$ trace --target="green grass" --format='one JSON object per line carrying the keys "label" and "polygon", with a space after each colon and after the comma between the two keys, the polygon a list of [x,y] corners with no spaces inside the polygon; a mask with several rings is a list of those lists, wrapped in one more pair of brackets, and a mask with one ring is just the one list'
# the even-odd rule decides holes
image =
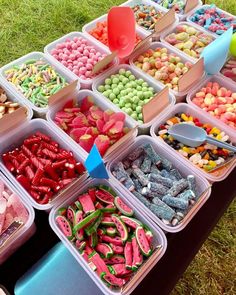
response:
{"label": "green grass", "polygon": [[[43,51],[44,46],[59,37],[67,33],[74,31],[80,31],[84,24],[107,12],[108,8],[114,5],[118,5],[125,1],[119,0],[43,0],[0,0],[0,38],[1,42],[0,51],[0,67],[19,57],[32,51]],[[236,200],[230,207],[227,212],[222,218],[189,267],[171,295],[183,294],[192,295],[212,295],[225,294],[230,295],[236,294],[235,280],[236,276],[235,266],[236,256]],[[225,0],[223,1],[213,1],[220,7],[236,15],[236,0]]]}

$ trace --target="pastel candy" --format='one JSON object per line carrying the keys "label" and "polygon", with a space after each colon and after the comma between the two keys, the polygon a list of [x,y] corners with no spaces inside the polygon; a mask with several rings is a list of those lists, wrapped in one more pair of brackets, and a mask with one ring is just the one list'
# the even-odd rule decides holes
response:
{"label": "pastel candy", "polygon": [[0,235],[4,227],[5,216],[6,214],[7,205],[7,201],[2,197],[0,197]]}

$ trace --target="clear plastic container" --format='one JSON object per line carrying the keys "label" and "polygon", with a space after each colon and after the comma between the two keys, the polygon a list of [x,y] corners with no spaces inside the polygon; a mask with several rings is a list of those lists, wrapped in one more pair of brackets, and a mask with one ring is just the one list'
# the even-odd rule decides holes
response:
{"label": "clear plastic container", "polygon": [[[199,8],[202,6],[202,1],[200,0],[198,0],[198,2],[197,6],[192,9],[187,13],[182,12],[178,13],[176,13],[178,16],[181,22],[182,21],[186,20],[186,18],[192,13],[194,9]],[[151,1],[155,3],[155,1],[151,0]],[[158,4],[157,2],[156,4]]]}
{"label": "clear plastic container", "polygon": [[196,171],[211,182],[216,182],[224,180],[232,171],[236,165],[236,158],[232,161],[226,166],[219,169],[211,172],[212,173],[206,172],[192,163],[178,152],[172,148],[166,143],[156,134],[158,127],[164,123],[170,118],[177,113],[183,112],[198,118],[203,123],[207,123],[218,128],[223,131],[230,136],[230,140],[234,143],[236,143],[236,132],[233,132],[224,127],[218,122],[212,119],[212,117],[197,109],[190,105],[183,103],[174,106],[164,115],[160,118],[152,125],[151,130],[151,136],[157,140],[157,142],[162,144],[167,149],[169,153],[173,153],[173,156],[177,154],[181,158],[183,162],[186,162],[186,165],[192,166],[192,169]]}
{"label": "clear plastic container", "polygon": [[[92,39],[96,41],[107,49],[109,49],[108,46],[107,46],[98,40],[89,33],[91,30],[95,28],[97,23],[99,22],[103,22],[107,20],[107,14],[106,14],[99,17],[83,26],[82,31],[83,33],[88,34],[91,38]],[[139,26],[136,26],[136,31],[137,35],[143,39],[149,35],[149,34],[146,30],[142,30]]]}
{"label": "clear plastic container", "polygon": [[0,265],[22,245],[34,234],[36,228],[34,223],[35,213],[31,205],[28,204],[28,203],[23,196],[22,192],[17,189],[13,185],[0,171],[0,180],[4,182],[7,187],[20,198],[22,203],[27,210],[29,215],[28,214],[28,219],[26,223],[14,234],[8,239],[4,245],[4,246],[0,247]]}
{"label": "clear plastic container", "polygon": [[[70,151],[72,147],[68,141],[64,140],[64,137],[55,132],[52,126],[46,121],[42,119],[33,119],[33,120],[25,122],[7,134],[3,136],[0,140],[0,168],[7,177],[16,187],[21,194],[23,199],[30,204],[35,208],[39,210],[45,210],[49,211],[54,205],[57,199],[66,197],[68,190],[72,187],[77,183],[82,183],[89,175],[85,173],[63,189],[59,191],[58,195],[55,195],[50,203],[46,204],[40,204],[35,201],[31,196],[20,184],[16,179],[12,173],[6,168],[2,160],[1,155],[6,152],[16,147],[21,145],[25,138],[31,135],[37,131],[41,131],[49,136],[54,140],[59,143],[60,147]],[[76,160],[84,163],[85,158],[83,154],[78,150],[74,150],[73,153]]]}
{"label": "clear plastic container", "polygon": [[213,41],[217,38],[212,34],[206,31],[201,27],[192,22],[191,23],[184,21],[186,22],[180,22],[173,28],[171,28],[162,33],[160,37],[161,42],[162,42],[169,45],[174,48],[183,55],[185,56],[194,62],[196,62],[198,59],[191,56],[185,53],[181,50],[175,47],[166,41],[165,38],[170,34],[176,32],[176,27],[180,25],[187,25],[193,27],[198,31],[205,33],[213,38]]}
{"label": "clear plastic container", "polygon": [[[184,62],[189,62],[193,64],[193,61],[188,56],[188,58],[184,55],[178,51],[172,46],[166,43],[164,44],[160,42],[154,42],[150,44],[152,45],[147,44],[146,46],[141,49],[139,49],[136,53],[131,56],[129,61],[132,67],[135,67],[136,70],[146,75],[156,83],[161,86],[163,87],[167,86],[161,82],[150,75],[146,73],[136,66],[135,65],[134,63],[138,56],[144,53],[149,49],[153,49],[154,50],[159,47],[160,48],[166,48],[168,49],[168,53],[173,53],[180,57],[181,58],[181,62],[186,63]],[[189,91],[193,86],[194,85],[189,85],[191,86],[185,89],[185,90],[181,92],[170,89],[170,92],[176,97],[177,101],[178,102],[183,101]],[[199,77],[200,81],[202,77]]]}
{"label": "clear plastic container", "polygon": [[109,68],[104,70],[94,78],[87,80],[82,79],[75,74],[64,66],[63,64],[53,57],[50,53],[56,46],[56,45],[61,43],[65,41],[67,39],[72,39],[75,37],[82,37],[82,38],[87,40],[89,45],[94,47],[99,52],[107,55],[111,53],[109,49],[98,41],[88,34],[86,34],[79,32],[72,32],[68,34],[67,34],[60,38],[52,42],[46,46],[45,45],[44,51],[48,57],[49,55],[50,57],[53,62],[53,64],[58,65],[65,70],[70,72],[71,75],[73,75],[74,79],[78,79],[81,85],[81,88],[90,89],[95,78],[99,77],[108,70],[113,67],[113,66],[118,64],[118,60],[116,57],[113,61]]}
{"label": "clear plastic container", "polygon": [[[210,5],[202,5],[201,7],[197,7],[191,12],[192,13],[188,15],[187,20],[189,23],[194,24],[201,28],[206,32],[210,33],[216,37],[217,37],[221,36],[209,30],[204,28],[204,27],[199,25],[196,23],[192,21],[191,22],[191,18],[195,13],[196,11],[202,8],[210,7]],[[227,17],[233,17],[235,21],[236,20],[236,16],[231,14],[230,13],[223,10],[216,6],[218,12],[219,11],[220,13],[224,13]]]}
{"label": "clear plastic container", "polygon": [[[57,64],[54,64],[52,58],[49,57],[43,53],[39,52],[32,52],[19,58],[0,68],[0,78],[1,76],[5,86],[10,89],[14,92],[17,92],[18,96],[22,99],[22,102],[34,111],[35,115],[35,116],[45,118],[46,113],[48,109],[48,107],[45,108],[41,108],[36,106],[21,93],[14,85],[7,81],[6,77],[5,76],[5,71],[6,71],[10,69],[15,65],[21,65],[25,62],[31,59],[35,59],[37,60],[42,59],[53,67],[57,73],[64,77],[67,82],[70,83],[75,80],[76,80],[76,76],[66,69]],[[78,83],[77,87],[80,88],[80,84]]]}
{"label": "clear plastic container", "polygon": [[224,129],[226,133],[231,133],[235,134],[236,133],[236,129],[233,128],[228,125],[219,119],[216,118],[193,103],[192,100],[197,92],[201,90],[208,82],[217,82],[222,87],[224,87],[231,91],[236,93],[236,84],[232,80],[227,78],[221,74],[219,74],[215,75],[209,76],[204,79],[202,79],[200,83],[192,89],[187,96],[187,103],[194,107],[195,109],[199,110],[204,113],[204,116],[208,118],[210,117],[212,121],[215,124],[220,124],[220,126]]}
{"label": "clear plastic container", "polygon": [[[175,153],[173,153],[162,144],[157,141],[153,138],[149,136],[144,135],[138,137],[131,143],[125,147],[122,152],[115,154],[113,160],[108,163],[107,168],[109,175],[114,182],[121,187],[127,196],[127,198],[131,203],[140,208],[144,214],[147,214],[157,225],[161,227],[164,231],[174,233],[178,232],[184,229],[200,209],[204,204],[210,196],[211,190],[209,182],[194,169],[192,167],[188,162],[186,163]],[[113,176],[112,172],[117,163],[121,161],[127,157],[130,153],[130,152],[143,145],[148,143],[151,144],[155,151],[162,157],[166,158],[172,163],[175,168],[179,170],[182,176],[186,177],[191,174],[195,176],[197,185],[198,192],[202,195],[181,222],[177,226],[173,226],[167,225],[153,213],[139,200],[128,190]]]}
{"label": "clear plastic container", "polygon": [[[81,146],[77,143],[54,122],[54,119],[57,112],[61,110],[63,106],[67,101],[71,100],[71,97],[69,97],[61,102],[60,102],[49,108],[49,110],[47,114],[47,119],[54,129],[59,134],[63,137],[65,141],[70,142],[73,147],[74,150],[79,149],[82,153],[84,158],[87,158],[88,154]],[[112,110],[117,111],[112,103],[103,99],[101,96],[89,90],[80,90],[82,91],[77,91],[75,92],[75,96],[78,102],[80,103],[86,96],[90,96],[93,98],[95,105],[99,106],[104,111],[108,109]],[[134,128],[136,125],[130,118],[127,114],[125,122],[125,127],[132,128]],[[112,156],[112,154],[116,151],[114,150],[111,154],[104,158],[104,162],[107,162]],[[133,133],[132,139],[134,139],[137,135],[137,130]]]}
{"label": "clear plastic container", "polygon": [[[169,11],[156,3],[150,0],[130,0],[120,5],[121,6],[128,6],[132,8],[133,7],[140,4],[152,6],[158,11],[163,12],[161,13],[165,14]],[[179,19],[176,13],[175,16],[175,22],[168,28],[172,28],[174,27],[178,24],[179,20]],[[149,30],[148,30],[143,27],[138,25],[140,29],[141,30],[145,32],[149,35],[153,32]],[[155,36],[156,41],[157,40],[159,40],[160,34],[159,34]],[[167,30],[163,30],[162,32],[159,33],[163,33]]]}
{"label": "clear plastic container", "polygon": [[3,78],[2,80],[0,76],[0,88],[4,89],[6,93],[8,98],[13,102],[16,102],[20,104],[20,106],[24,106],[27,110],[27,119],[30,120],[33,116],[33,112],[31,108],[27,105],[25,103],[19,95],[17,91],[13,91],[12,89],[8,88],[6,84],[4,83]]}
{"label": "clear plastic container", "polygon": [[[62,201],[55,206],[51,211],[49,217],[49,223],[53,230],[58,236],[69,250],[78,262],[84,269],[91,278],[101,290],[104,294],[111,295],[122,294],[127,295],[131,293],[148,273],[152,269],[165,253],[167,245],[167,241],[165,236],[163,232],[138,208],[131,203],[127,197],[127,194],[121,190],[119,188],[112,180],[89,179],[81,186],[75,188],[75,189],[66,200]],[[73,245],[63,234],[57,225],[55,219],[57,215],[57,212],[60,207],[65,207],[69,206],[72,202],[76,200],[79,195],[80,194],[88,189],[88,188],[99,184],[103,184],[108,186],[112,188],[122,199],[124,199],[128,206],[134,210],[136,218],[148,226],[151,230],[153,234],[153,246],[162,245],[158,256],[155,260],[151,255],[145,263],[145,269],[140,276],[134,276],[129,283],[130,287],[125,286],[126,291],[112,290],[107,287],[97,275],[89,266],[88,264],[79,253],[77,249]]]}
{"label": "clear plastic container", "polygon": [[[99,85],[104,84],[105,79],[109,77],[113,74],[114,74],[118,73],[120,69],[130,70],[138,79],[141,78],[149,84],[149,86],[153,87],[155,92],[156,93],[160,92],[164,87],[160,85],[151,79],[145,74],[140,72],[133,67],[130,66],[125,64],[122,64],[110,70],[105,74],[98,79],[95,80],[92,87],[93,87],[93,91],[94,91],[102,95],[103,99],[108,101],[111,102],[110,100],[101,94],[98,90]],[[171,106],[175,104],[176,100],[173,94],[169,92],[169,105],[159,114],[152,120],[147,123],[140,124],[139,127],[141,133],[148,133],[150,127],[153,123],[157,117],[161,116],[161,114],[165,113]],[[117,111],[120,111],[124,113],[117,105],[113,104]],[[137,124],[138,124],[138,122],[132,118],[130,117],[131,120]]]}

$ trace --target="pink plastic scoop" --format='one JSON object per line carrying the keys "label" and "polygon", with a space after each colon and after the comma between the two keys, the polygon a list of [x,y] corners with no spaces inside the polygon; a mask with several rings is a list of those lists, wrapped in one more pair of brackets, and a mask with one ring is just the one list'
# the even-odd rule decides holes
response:
{"label": "pink plastic scoop", "polygon": [[136,36],[135,23],[135,19],[133,10],[129,7],[112,7],[109,12],[107,21],[108,35],[108,42],[111,52],[117,52],[118,58],[123,58],[131,54],[135,46]]}

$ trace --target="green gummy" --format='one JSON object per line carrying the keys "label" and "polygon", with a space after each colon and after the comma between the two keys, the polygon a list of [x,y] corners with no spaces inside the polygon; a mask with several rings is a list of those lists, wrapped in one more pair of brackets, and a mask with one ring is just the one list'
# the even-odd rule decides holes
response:
{"label": "green gummy", "polygon": [[98,88],[99,93],[100,92],[103,92],[105,89],[104,85],[100,85]]}
{"label": "green gummy", "polygon": [[29,60],[28,60],[24,63],[27,65],[36,63],[37,60],[35,59],[31,59]]}

